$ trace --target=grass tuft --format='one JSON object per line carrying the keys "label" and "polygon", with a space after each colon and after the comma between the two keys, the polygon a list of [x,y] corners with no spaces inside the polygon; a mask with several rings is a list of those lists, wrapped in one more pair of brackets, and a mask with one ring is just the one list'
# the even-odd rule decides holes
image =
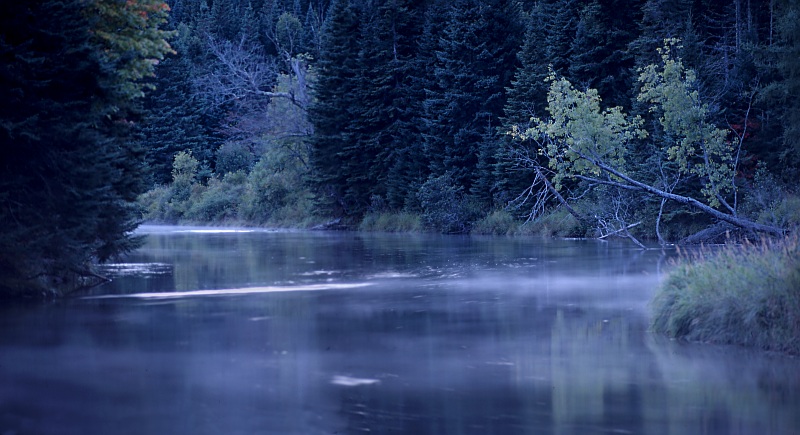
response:
{"label": "grass tuft", "polygon": [[800,244],[796,235],[780,241],[764,241],[758,244],[731,245],[716,251],[706,249],[690,254],[684,254],[683,258],[661,286],[651,305],[653,310],[652,329],[671,337],[695,341],[751,346],[766,350],[800,354]]}
{"label": "grass tuft", "polygon": [[363,219],[359,226],[359,230],[370,232],[389,232],[408,233],[412,232],[416,233],[424,231],[421,221],[420,216],[412,213],[404,212],[382,212],[380,213],[368,213]]}
{"label": "grass tuft", "polygon": [[508,212],[504,210],[499,210],[493,212],[479,220],[474,224],[471,230],[471,234],[482,235],[511,235],[515,233],[521,223]]}

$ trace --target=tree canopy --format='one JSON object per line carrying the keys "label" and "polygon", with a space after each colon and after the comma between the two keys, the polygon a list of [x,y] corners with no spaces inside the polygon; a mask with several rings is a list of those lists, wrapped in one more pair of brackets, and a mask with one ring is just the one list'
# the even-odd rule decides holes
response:
{"label": "tree canopy", "polygon": [[143,152],[130,134],[136,119],[136,103],[146,85],[142,79],[151,75],[157,62],[170,52],[169,33],[158,29],[167,19],[168,8],[163,2],[144,0],[122,2],[107,0],[82,0],[60,1],[43,0],[26,2],[4,2],[0,9],[0,97],[4,102],[0,114],[0,225],[0,294],[21,293],[40,296],[68,291],[96,280],[90,265],[96,260],[103,261],[136,247],[137,239],[131,235],[138,222],[134,201],[143,190]]}
{"label": "tree canopy", "polygon": [[[624,235],[674,241],[709,229],[778,232],[800,221],[797,178],[800,168],[798,138],[797,7],[793,1],[591,0],[34,0],[0,5],[0,95],[6,104],[0,109],[0,226],[0,272],[4,291],[60,292],[94,281],[91,265],[133,248],[137,217],[168,222],[227,222],[290,225],[319,219],[352,228],[366,217],[387,214],[413,216],[431,231],[464,232],[493,227],[493,220],[548,227],[543,215],[577,216],[558,233],[574,236]],[[516,126],[518,142],[506,134]]]}
{"label": "tree canopy", "polygon": [[[649,104],[649,109],[670,139],[654,144],[661,180],[638,179],[627,156],[636,139],[645,140],[649,137],[643,117],[626,115],[620,107],[602,108],[597,90],[578,91],[567,79],[551,75],[547,110],[551,116],[545,120],[534,119],[533,126],[523,131],[515,129],[513,133],[523,139],[535,139],[553,174],[553,185],[559,190],[564,180],[572,178],[587,182],[591,185],[605,185],[627,190],[639,191],[690,206],[721,220],[745,229],[782,234],[781,228],[760,224],[739,216],[729,203],[735,192],[734,153],[727,138],[728,133],[710,123],[707,105],[699,100],[694,71],[685,68],[681,59],[675,56],[672,49],[679,41],[667,40],[660,50],[662,62],[644,67],[639,77],[640,89],[637,99]],[[702,198],[676,194],[672,191],[681,180],[689,180],[694,177],[700,180]],[[525,157],[522,163],[540,170],[541,164],[536,157]]]}

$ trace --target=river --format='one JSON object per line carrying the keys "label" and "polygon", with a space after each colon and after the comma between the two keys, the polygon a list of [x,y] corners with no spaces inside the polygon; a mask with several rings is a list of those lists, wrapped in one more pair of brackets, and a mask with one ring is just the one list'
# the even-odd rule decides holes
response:
{"label": "river", "polygon": [[76,296],[50,303],[8,304],[0,308],[0,434],[438,434],[800,434],[800,359],[732,347],[673,342],[648,332],[648,303],[675,253],[655,249],[643,251],[628,243],[587,240],[271,231],[145,226],[146,244],[120,262],[103,268],[113,281]]}

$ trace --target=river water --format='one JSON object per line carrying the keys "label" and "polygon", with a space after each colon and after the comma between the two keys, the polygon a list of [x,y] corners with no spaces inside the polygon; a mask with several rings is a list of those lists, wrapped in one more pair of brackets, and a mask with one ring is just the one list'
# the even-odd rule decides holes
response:
{"label": "river water", "polygon": [[147,244],[121,262],[104,268],[113,281],[76,297],[47,304],[6,305],[0,308],[0,434],[516,434],[800,434],[800,360],[733,347],[678,343],[648,333],[648,303],[674,254],[655,250],[642,251],[629,244],[592,241],[336,233],[282,232],[163,227],[142,227]]}

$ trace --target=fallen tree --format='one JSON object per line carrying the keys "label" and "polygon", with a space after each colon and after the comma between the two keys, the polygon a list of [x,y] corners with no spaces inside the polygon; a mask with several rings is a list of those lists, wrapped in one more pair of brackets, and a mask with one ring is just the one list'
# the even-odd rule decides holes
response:
{"label": "fallen tree", "polygon": [[[534,207],[541,208],[541,198],[546,196],[555,198],[582,223],[593,219],[577,212],[559,192],[566,180],[581,182],[590,187],[607,186],[619,192],[636,192],[661,198],[661,203],[656,223],[656,233],[662,242],[659,227],[665,203],[670,201],[699,210],[715,219],[748,231],[776,235],[784,235],[785,229],[753,221],[739,215],[736,209],[737,187],[734,182],[742,141],[735,145],[728,138],[729,132],[716,127],[710,122],[709,109],[700,100],[694,71],[685,68],[680,58],[673,56],[672,49],[679,41],[667,40],[660,51],[662,62],[641,69],[638,100],[649,105],[650,112],[657,116],[663,134],[659,137],[671,139],[657,143],[644,127],[644,120],[638,116],[628,116],[618,107],[602,109],[599,95],[595,89],[579,91],[567,80],[551,73],[547,107],[550,117],[545,120],[534,118],[527,130],[514,129],[509,133],[521,139],[531,139],[538,147],[533,151],[520,148],[515,154],[517,164],[532,169],[536,178],[527,195],[539,199]],[[648,180],[637,178],[634,166],[629,160],[635,143],[647,143],[654,176]],[[689,180],[699,181],[701,186],[698,197],[675,193],[676,187]],[[617,214],[618,225],[607,230],[605,235],[622,233],[641,245],[627,231],[631,224]],[[538,190],[548,195],[533,194]]]}

